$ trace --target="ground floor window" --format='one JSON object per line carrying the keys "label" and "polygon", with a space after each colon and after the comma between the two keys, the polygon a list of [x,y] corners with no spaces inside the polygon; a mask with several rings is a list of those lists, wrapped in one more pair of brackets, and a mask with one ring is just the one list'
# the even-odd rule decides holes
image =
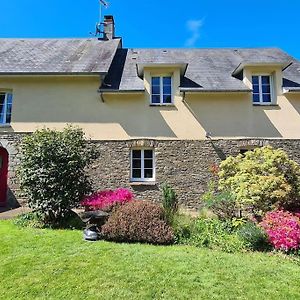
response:
{"label": "ground floor window", "polygon": [[131,152],[131,181],[136,181],[140,182],[147,181],[154,181],[155,177],[154,162],[154,150],[152,149],[132,149]]}

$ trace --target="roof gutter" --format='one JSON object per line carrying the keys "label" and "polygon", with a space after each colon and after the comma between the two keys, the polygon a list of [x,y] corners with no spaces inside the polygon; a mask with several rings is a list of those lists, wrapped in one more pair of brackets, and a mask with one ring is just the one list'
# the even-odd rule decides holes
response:
{"label": "roof gutter", "polygon": [[182,92],[189,93],[250,93],[253,91],[250,89],[240,89],[236,90],[230,89],[221,89],[217,90],[207,89],[194,89],[184,88],[180,88],[181,93]]}

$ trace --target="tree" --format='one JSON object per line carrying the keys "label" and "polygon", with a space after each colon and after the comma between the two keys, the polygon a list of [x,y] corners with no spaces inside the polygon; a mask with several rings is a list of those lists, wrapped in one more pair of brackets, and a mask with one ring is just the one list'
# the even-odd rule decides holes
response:
{"label": "tree", "polygon": [[219,181],[219,190],[228,190],[234,195],[236,203],[241,210],[250,209],[257,214],[261,214],[279,207],[288,208],[292,208],[299,206],[300,186],[300,169],[299,165],[288,157],[287,153],[279,149],[274,149],[269,146],[246,152],[244,156],[239,154],[237,157],[229,157],[220,164]]}
{"label": "tree", "polygon": [[81,129],[68,126],[62,131],[46,129],[39,130],[32,134],[25,137],[22,142],[21,147],[22,152],[20,164],[18,172],[21,188],[25,193],[28,199],[29,207],[41,215],[44,221],[49,223],[53,223],[66,216],[67,213],[82,200],[84,196],[91,191],[91,186],[86,172],[86,168],[96,153],[92,147],[89,147],[84,138],[84,134]]}

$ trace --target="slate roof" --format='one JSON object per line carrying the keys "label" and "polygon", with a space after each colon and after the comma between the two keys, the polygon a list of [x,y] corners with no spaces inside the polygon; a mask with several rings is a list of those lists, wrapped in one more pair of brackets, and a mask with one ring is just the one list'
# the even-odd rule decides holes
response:
{"label": "slate roof", "polygon": [[119,39],[108,41],[102,41],[95,38],[89,39],[0,39],[0,74],[94,74],[107,73],[120,41]]}
{"label": "slate roof", "polygon": [[233,76],[234,70],[242,63],[264,63],[269,64],[286,63],[286,65],[293,62],[283,73],[284,77],[284,87],[300,87],[300,62],[279,49],[275,48],[256,48],[252,49],[154,49],[118,49],[109,71],[100,90],[101,91],[116,91],[120,92],[137,91],[144,91],[144,86],[143,79],[138,76],[137,69],[137,64],[178,64],[187,63],[188,65],[185,75],[181,79],[181,85],[180,87],[182,91],[213,92],[223,91],[242,92],[249,92],[249,90],[238,76]]}

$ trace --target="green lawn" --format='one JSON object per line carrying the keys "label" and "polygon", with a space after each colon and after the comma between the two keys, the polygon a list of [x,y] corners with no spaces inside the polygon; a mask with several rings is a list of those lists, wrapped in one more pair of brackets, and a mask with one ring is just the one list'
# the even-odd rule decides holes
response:
{"label": "green lawn", "polygon": [[294,262],[284,258],[257,253],[253,254],[231,254],[190,247],[177,246],[163,247],[144,245],[117,244],[105,242],[90,243],[82,241],[82,233],[78,231],[63,231],[20,229],[16,227],[9,221],[0,221],[0,299],[7,299],[157,299],[289,299],[300,299],[300,266]]}

